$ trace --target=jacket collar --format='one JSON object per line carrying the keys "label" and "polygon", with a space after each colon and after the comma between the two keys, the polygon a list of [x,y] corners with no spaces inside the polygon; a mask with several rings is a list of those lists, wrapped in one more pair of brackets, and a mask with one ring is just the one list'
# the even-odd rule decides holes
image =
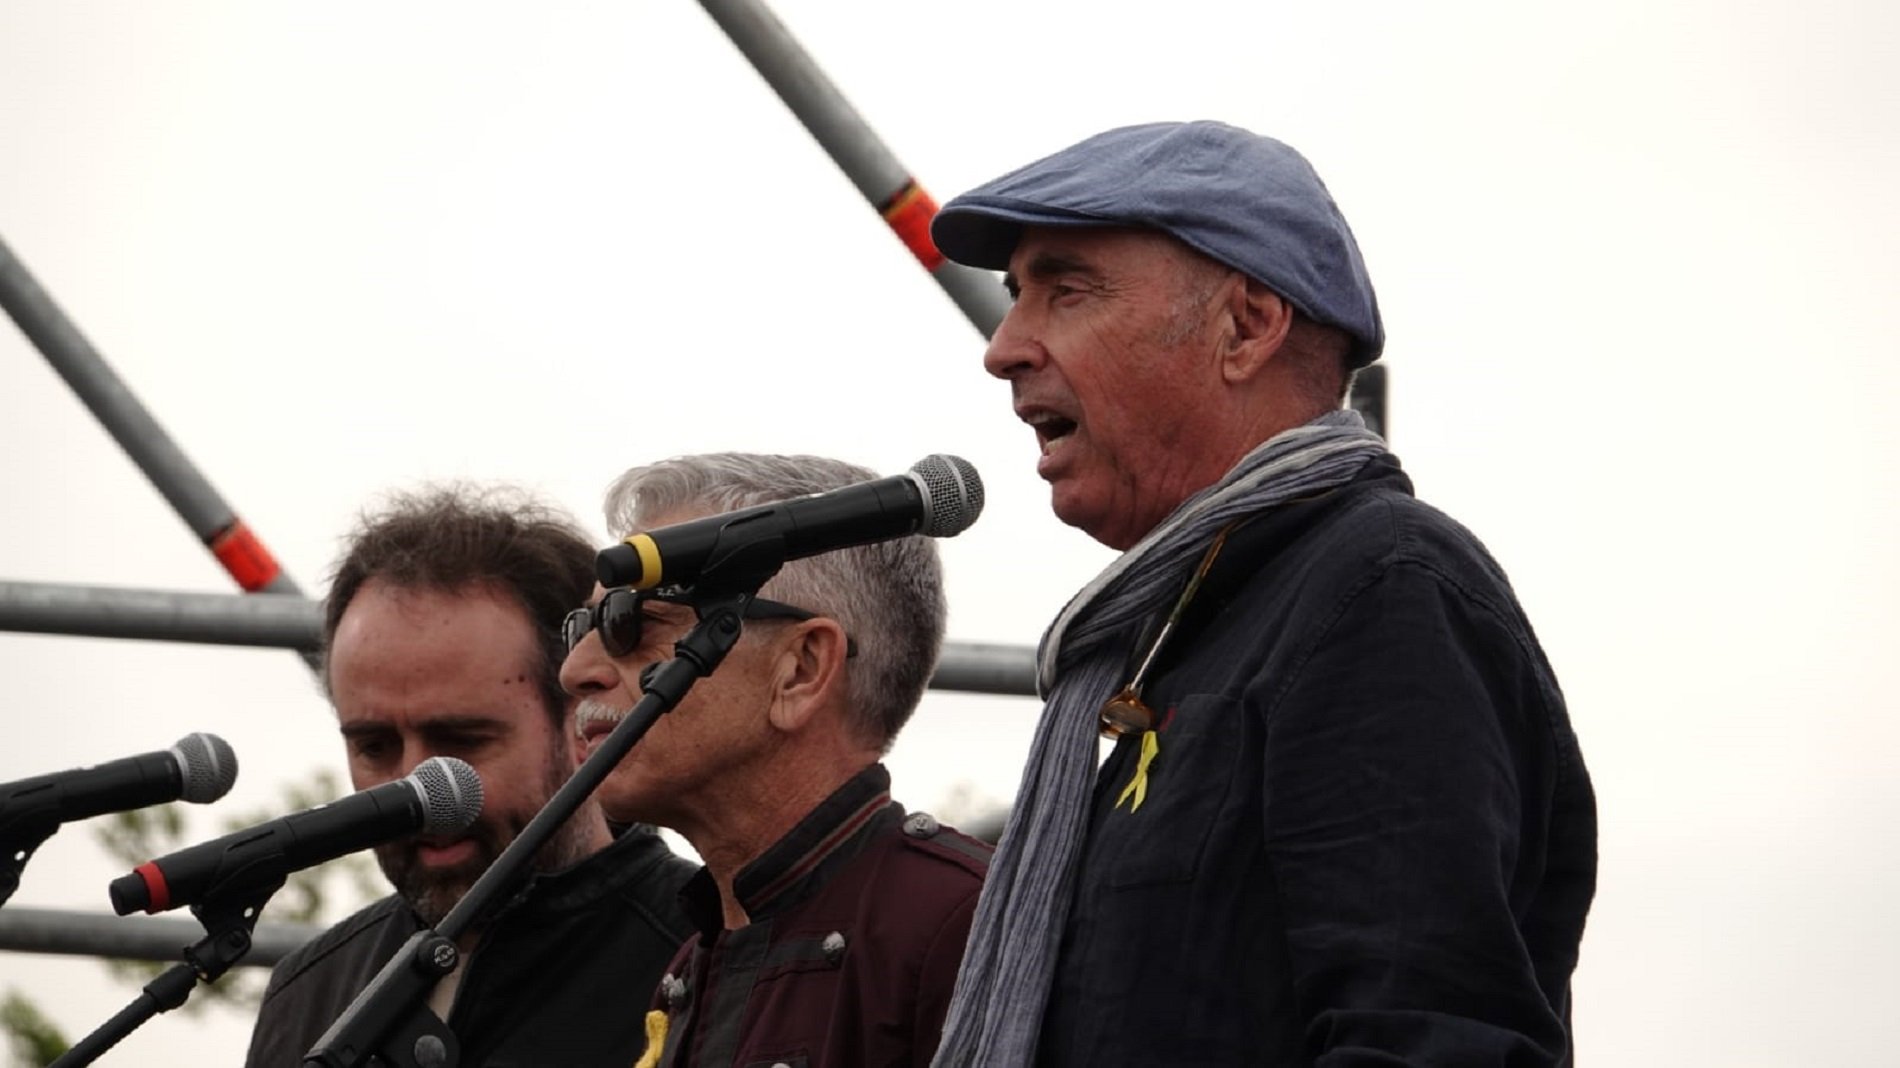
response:
{"label": "jacket collar", "polygon": [[[811,896],[862,850],[865,844],[886,826],[901,821],[903,809],[891,801],[889,772],[880,762],[859,772],[825,799],[783,837],[738,872],[733,889],[747,916],[756,922],[781,912]],[[718,894],[709,873],[703,869],[683,889],[680,896],[689,918],[704,931],[716,931],[724,927]]]}

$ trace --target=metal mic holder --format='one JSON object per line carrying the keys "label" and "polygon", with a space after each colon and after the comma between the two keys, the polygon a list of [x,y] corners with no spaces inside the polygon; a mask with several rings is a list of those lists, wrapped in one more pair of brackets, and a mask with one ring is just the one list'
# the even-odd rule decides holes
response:
{"label": "metal mic holder", "polygon": [[708,584],[704,577],[695,589],[719,589],[695,599],[698,623],[674,645],[675,657],[656,666],[643,680],[644,696],[456,904],[435,929],[419,931],[396,953],[305,1055],[303,1064],[335,1068],[454,1068],[460,1056],[456,1038],[425,1004],[430,990],[456,966],[456,941],[480,920],[492,904],[517,887],[520,877],[547,839],[578,809],[660,716],[676,707],[697,681],[717,668],[742,634],[744,612],[759,588],[784,562],[782,543],[775,554],[770,546],[756,547],[729,570],[733,577]]}
{"label": "metal mic holder", "polygon": [[204,938],[184,949],[184,962],[172,966],[146,985],[136,999],[53,1062],[50,1068],[70,1068],[90,1064],[153,1016],[182,1006],[198,982],[210,983],[219,978],[248,953],[252,945],[252,933],[262,908],[285,881],[283,876],[261,882],[253,882],[227,893],[212,893],[190,909],[208,931]]}
{"label": "metal mic holder", "polygon": [[25,865],[32,855],[60,826],[59,821],[45,817],[28,817],[16,820],[0,821],[0,905],[4,905],[17,888]]}

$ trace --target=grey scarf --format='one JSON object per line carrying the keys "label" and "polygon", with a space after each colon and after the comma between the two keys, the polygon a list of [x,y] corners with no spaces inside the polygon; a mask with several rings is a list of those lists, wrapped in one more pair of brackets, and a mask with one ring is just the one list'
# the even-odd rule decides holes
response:
{"label": "grey scarf", "polygon": [[1204,549],[1227,522],[1349,481],[1385,447],[1354,411],[1336,411],[1274,437],[1245,456],[1221,481],[1190,498],[1078,593],[1047,630],[1039,652],[1039,687],[1046,700],[1008,823],[988,871],[934,1066],[1009,1068],[1032,1064],[1086,828],[1098,757],[1098,710],[1122,683],[1128,654],[1142,627],[1176,598]]}

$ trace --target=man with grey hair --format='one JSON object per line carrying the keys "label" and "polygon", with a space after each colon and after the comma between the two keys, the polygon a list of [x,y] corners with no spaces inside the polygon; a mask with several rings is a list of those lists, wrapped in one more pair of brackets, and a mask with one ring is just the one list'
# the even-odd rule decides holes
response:
{"label": "man with grey hair", "polygon": [[[1385,332],[1359,245],[1309,162],[1286,144],[1217,122],[1133,125],[1099,134],[951,199],[932,223],[935,242],[953,261],[1003,271],[1014,305],[993,335],[983,366],[1009,385],[1016,414],[1032,429],[1055,516],[1123,554],[1071,601],[1047,631],[1039,655],[1045,711],[977,916],[937,1063],[950,1065],[1564,1065],[1571,1062],[1570,986],[1596,869],[1594,800],[1560,689],[1502,570],[1469,531],[1416,498],[1396,459],[1342,402],[1354,372],[1380,357]],[[1117,740],[1098,770],[1098,736]]]}
{"label": "man with grey hair", "polygon": [[[596,792],[603,809],[613,820],[652,823],[679,831],[706,863],[680,897],[699,932],[677,955],[648,1016],[649,1047],[640,1065],[924,1064],[937,1043],[990,848],[894,803],[881,757],[915,709],[938,658],[946,619],[940,567],[932,541],[913,535],[787,562],[745,608],[746,629],[721,666],[656,722]],[[609,490],[606,519],[616,536],[833,489],[875,477],[868,470],[820,457],[727,453],[676,458],[629,471]],[[562,684],[579,699],[577,725],[590,750],[636,705],[645,669],[662,659],[695,622],[695,590],[672,587],[651,593],[622,588],[603,591],[568,618]]]}

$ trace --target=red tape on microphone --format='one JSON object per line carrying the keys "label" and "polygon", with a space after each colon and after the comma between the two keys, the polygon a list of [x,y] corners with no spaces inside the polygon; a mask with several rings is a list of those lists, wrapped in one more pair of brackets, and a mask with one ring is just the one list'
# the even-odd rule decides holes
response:
{"label": "red tape on microphone", "polygon": [[149,901],[145,911],[154,914],[169,910],[171,906],[169,888],[162,871],[158,868],[155,862],[148,862],[135,868],[135,873],[140,876],[145,884]]}

